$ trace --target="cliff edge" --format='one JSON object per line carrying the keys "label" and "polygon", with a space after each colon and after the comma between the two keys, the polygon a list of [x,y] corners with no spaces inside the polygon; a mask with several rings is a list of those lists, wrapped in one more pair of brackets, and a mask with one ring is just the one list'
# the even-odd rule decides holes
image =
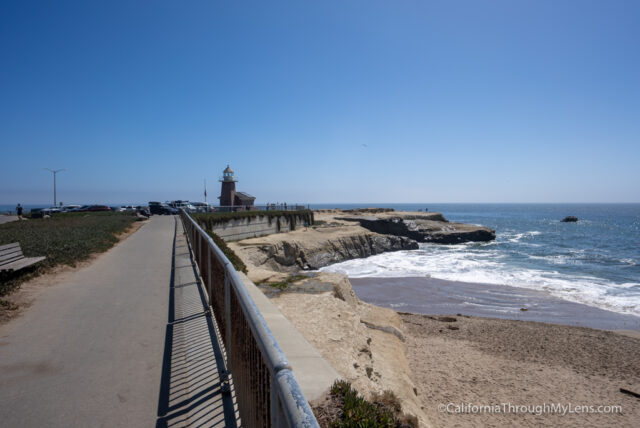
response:
{"label": "cliff edge", "polygon": [[354,215],[336,218],[343,220],[357,222],[363,227],[373,232],[388,235],[406,237],[419,242],[443,244],[455,244],[467,242],[486,242],[496,239],[495,231],[487,227],[476,225],[450,222],[439,213],[429,213],[421,214],[406,212],[385,212],[374,215]]}
{"label": "cliff edge", "polygon": [[439,213],[396,212],[385,210],[361,210],[353,211],[331,210],[323,210],[314,212],[315,224],[311,227],[300,227],[293,231],[228,243],[229,247],[245,261],[249,270],[248,274],[251,279],[257,282],[285,277],[274,273],[289,273],[304,270],[315,270],[328,265],[351,259],[367,257],[385,252],[419,249],[419,242],[429,243],[450,244],[474,241],[489,241],[495,239],[495,231],[487,227],[450,222]]}
{"label": "cliff edge", "polygon": [[356,296],[347,277],[341,274],[329,273],[314,273],[289,285],[282,290],[276,290],[267,285],[261,286],[273,303],[336,370],[342,377],[349,381],[356,390],[368,399],[387,390],[393,391],[400,401],[403,413],[417,416],[421,427],[430,426],[428,419],[421,407],[421,403],[405,351],[405,328],[401,319],[395,311],[362,302]]}
{"label": "cliff edge", "polygon": [[407,237],[381,234],[366,229],[355,222],[336,220],[333,214],[315,214],[317,224],[312,227],[301,227],[291,232],[275,234],[228,243],[229,247],[244,261],[248,269],[248,276],[255,282],[283,278],[294,272],[317,269],[335,263],[356,258],[362,258],[390,251],[410,250],[419,248],[417,241]]}

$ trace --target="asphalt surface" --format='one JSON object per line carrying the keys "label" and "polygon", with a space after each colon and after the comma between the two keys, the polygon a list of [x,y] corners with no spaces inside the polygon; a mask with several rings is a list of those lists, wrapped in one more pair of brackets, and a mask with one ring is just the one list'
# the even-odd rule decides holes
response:
{"label": "asphalt surface", "polygon": [[49,287],[38,296],[34,304],[19,317],[0,327],[0,427],[99,427],[103,426],[132,427],[155,426],[158,419],[159,403],[169,308],[175,224],[174,216],[154,216],[142,228],[88,266],[75,272],[68,281]]}

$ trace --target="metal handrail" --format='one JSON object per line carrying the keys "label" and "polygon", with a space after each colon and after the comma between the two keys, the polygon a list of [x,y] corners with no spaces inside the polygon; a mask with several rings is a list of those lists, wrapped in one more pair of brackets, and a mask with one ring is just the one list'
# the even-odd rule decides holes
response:
{"label": "metal handrail", "polygon": [[185,210],[181,209],[180,213],[183,224],[209,297],[209,302],[225,346],[226,367],[231,376],[243,427],[275,427],[318,428],[318,424],[308,403],[292,371],[288,361],[237,272],[231,263],[209,235],[193,220]]}
{"label": "metal handrail", "polygon": [[305,210],[309,208],[309,205],[302,204],[296,203],[292,204],[280,203],[271,203],[273,204],[253,205],[248,207],[243,205],[234,205],[232,206],[228,205],[220,206],[214,205],[210,206],[210,209],[224,212],[237,210],[260,211],[294,211]]}

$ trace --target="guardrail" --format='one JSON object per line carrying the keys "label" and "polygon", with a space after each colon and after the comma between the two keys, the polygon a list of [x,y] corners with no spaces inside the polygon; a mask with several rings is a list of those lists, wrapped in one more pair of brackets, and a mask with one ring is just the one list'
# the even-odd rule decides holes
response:
{"label": "guardrail", "polygon": [[238,211],[296,211],[301,210],[308,209],[309,205],[298,204],[276,203],[271,203],[273,204],[245,206],[244,205],[224,206],[210,206],[211,210],[219,211],[223,212]]}
{"label": "guardrail", "polygon": [[252,299],[237,272],[224,254],[215,244],[212,238],[182,209],[180,215],[204,284],[208,294],[209,302],[226,350],[226,366],[231,375],[242,426],[250,428],[275,427],[318,428],[318,424],[285,356]]}

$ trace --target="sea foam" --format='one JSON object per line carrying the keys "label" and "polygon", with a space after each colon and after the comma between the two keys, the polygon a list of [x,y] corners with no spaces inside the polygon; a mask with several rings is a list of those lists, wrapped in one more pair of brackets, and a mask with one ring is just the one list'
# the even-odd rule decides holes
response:
{"label": "sea foam", "polygon": [[[542,269],[520,266],[504,253],[485,245],[464,244],[448,246],[422,245],[418,251],[402,251],[377,255],[362,259],[354,259],[322,268],[321,271],[338,272],[355,278],[360,277],[427,277],[471,283],[482,283],[514,286],[546,291],[555,296],[564,299],[622,313],[640,316],[640,283],[634,282],[616,283],[596,276],[584,274],[566,274],[552,268]],[[575,257],[554,255],[545,257],[521,255],[522,259],[533,258],[544,259],[547,266],[576,263]]]}

